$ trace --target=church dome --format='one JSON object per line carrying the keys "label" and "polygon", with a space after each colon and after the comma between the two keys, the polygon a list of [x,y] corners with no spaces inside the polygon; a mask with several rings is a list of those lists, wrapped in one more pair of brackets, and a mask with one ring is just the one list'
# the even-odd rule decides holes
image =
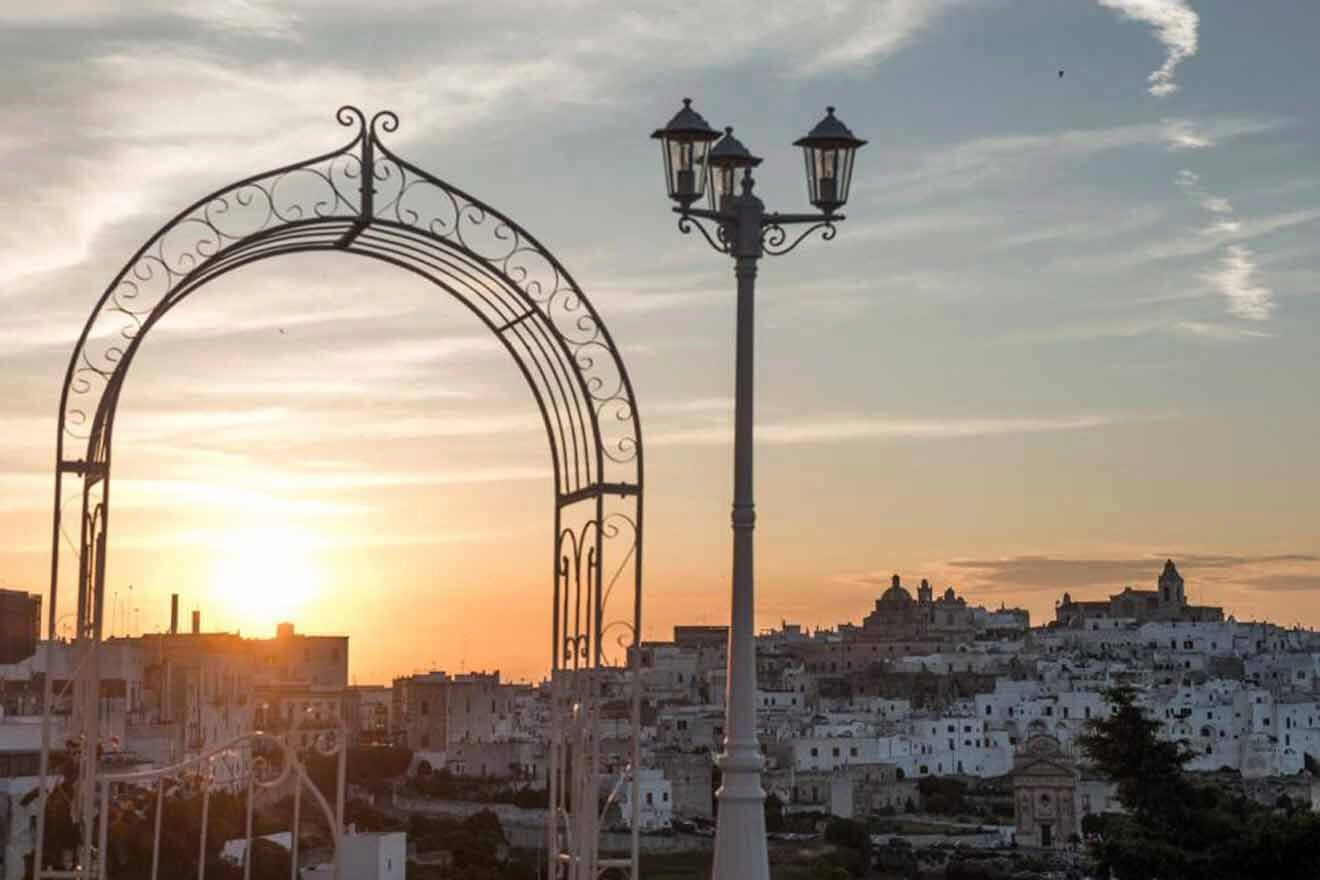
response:
{"label": "church dome", "polygon": [[894,604],[898,603],[909,604],[914,601],[912,595],[902,586],[898,575],[894,575],[892,579],[892,585],[881,595],[880,602],[888,604]]}
{"label": "church dome", "polygon": [[889,603],[897,602],[910,603],[914,601],[910,593],[903,586],[892,586],[881,595],[881,601]]}

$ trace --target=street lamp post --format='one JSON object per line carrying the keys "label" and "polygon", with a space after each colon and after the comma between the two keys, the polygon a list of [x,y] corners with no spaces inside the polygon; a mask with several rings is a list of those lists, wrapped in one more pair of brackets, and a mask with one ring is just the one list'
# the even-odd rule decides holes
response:
{"label": "street lamp post", "polygon": [[[756,682],[754,616],[753,540],[755,517],[753,497],[753,397],[754,289],[758,262],[763,254],[785,255],[817,229],[825,240],[833,239],[848,193],[856,150],[865,144],[834,116],[833,106],[811,132],[794,143],[804,150],[809,199],[819,213],[787,214],[768,212],[754,192],[752,169],[761,163],[727,128],[722,136],[708,125],[685,98],[682,109],[651,137],[661,141],[668,190],[682,233],[698,230],[714,249],[733,258],[737,283],[736,336],[732,597],[726,688],[726,723],[723,750],[716,760],[722,772],[713,871],[713,880],[769,880],[761,774],[763,762],[756,729],[755,698]],[[693,208],[709,182],[710,209]],[[806,226],[791,241],[786,226]]]}

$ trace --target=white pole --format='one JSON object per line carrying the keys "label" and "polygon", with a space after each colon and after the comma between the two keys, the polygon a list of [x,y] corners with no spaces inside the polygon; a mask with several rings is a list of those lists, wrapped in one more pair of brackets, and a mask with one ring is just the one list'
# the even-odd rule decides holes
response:
{"label": "white pole", "polygon": [[755,702],[756,677],[754,619],[753,533],[755,521],[753,490],[754,291],[757,262],[762,253],[761,234],[765,206],[752,192],[750,169],[744,174],[742,194],[734,200],[737,295],[734,468],[732,602],[727,664],[725,747],[716,761],[722,772],[713,869],[713,880],[769,880],[764,818],[764,791],[760,782],[763,761],[757,736]]}

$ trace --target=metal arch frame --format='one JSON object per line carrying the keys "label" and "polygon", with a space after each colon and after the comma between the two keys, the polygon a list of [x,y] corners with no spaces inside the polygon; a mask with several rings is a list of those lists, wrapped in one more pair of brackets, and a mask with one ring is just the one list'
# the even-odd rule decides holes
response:
{"label": "metal arch frame", "polygon": [[[113,427],[120,392],[140,343],[171,308],[208,282],[251,263],[291,253],[338,251],[369,257],[423,277],[459,300],[497,337],[518,366],[542,416],[553,463],[555,500],[554,515],[551,684],[553,725],[548,776],[551,804],[546,846],[550,876],[594,880],[604,870],[625,869],[636,878],[639,823],[640,691],[637,644],[641,631],[643,453],[639,416],[627,368],[598,313],[558,259],[510,217],[397,156],[381,140],[399,127],[396,114],[384,110],[369,118],[357,107],[343,106],[335,113],[339,124],[357,128],[354,138],[337,150],[242,179],[198,200],[171,219],[142,245],[101,295],[83,329],[65,372],[58,418],[48,635],[54,641],[60,581],[66,478],[77,481],[82,507],[76,570],[78,671],[73,718],[82,742],[99,742],[97,646],[102,636]],[[632,845],[627,859],[601,859],[596,790],[609,773],[631,777]],[[81,865],[92,866],[98,772],[95,749],[82,749],[77,809],[84,829]],[[603,755],[599,727],[607,700],[628,699],[631,737],[626,753]],[[42,853],[52,731],[52,676],[46,675],[37,852]],[[610,603],[617,580],[631,572],[632,606]],[[630,668],[625,672],[605,637],[617,629]],[[53,875],[37,860],[35,880]],[[570,812],[569,803],[592,806]]]}

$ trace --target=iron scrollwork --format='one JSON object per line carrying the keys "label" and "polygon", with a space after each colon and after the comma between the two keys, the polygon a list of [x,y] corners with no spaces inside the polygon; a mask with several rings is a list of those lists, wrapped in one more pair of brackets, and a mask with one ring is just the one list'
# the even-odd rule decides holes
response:
{"label": "iron scrollwork", "polygon": [[[642,440],[632,385],[613,339],[593,305],[554,255],[509,216],[397,156],[382,139],[399,128],[399,117],[386,110],[369,117],[356,107],[344,106],[334,116],[341,125],[356,129],[353,138],[337,150],[240,180],[195,202],[164,225],[131,258],[98,300],[70,360],[61,399],[57,437],[56,499],[64,497],[61,480],[78,482],[86,515],[108,501],[110,450],[119,393],[139,346],[170,309],[214,278],[260,260],[291,253],[339,251],[367,256],[420,275],[459,299],[493,332],[520,367],[539,408],[551,447],[555,484],[554,585],[565,615],[554,627],[553,671],[570,671],[574,701],[567,728],[579,749],[573,762],[558,764],[560,776],[574,776],[572,802],[594,805],[600,763],[595,728],[607,690],[617,696],[629,669],[604,649],[607,634],[628,650],[640,636]],[[84,528],[75,566],[65,567],[83,580],[87,609],[101,609],[106,591],[101,561],[107,529],[102,511],[96,528]],[[596,867],[594,809],[579,810],[567,839],[573,878],[586,878]],[[53,622],[60,573],[61,508],[56,506],[50,603]],[[640,690],[633,668],[631,762],[638,761]],[[613,615],[607,608],[615,582],[622,578],[631,603],[629,611]],[[727,253],[730,245],[723,227],[707,240]],[[96,612],[80,613],[79,634],[90,632]],[[576,526],[560,529],[571,508]],[[548,853],[551,870],[560,863],[557,851]],[[319,737],[313,748],[333,748]],[[97,719],[82,721],[94,733]],[[575,618],[567,618],[571,595]]]}
{"label": "iron scrollwork", "polygon": [[790,252],[817,230],[822,230],[821,238],[825,241],[831,241],[837,234],[834,218],[824,218],[810,225],[785,246],[789,234],[782,223],[770,217],[761,229],[761,239],[764,252],[771,255],[782,255]]}
{"label": "iron scrollwork", "polygon": [[716,224],[716,230],[713,236],[706,228],[700,218],[685,212],[680,214],[678,222],[678,229],[684,234],[690,234],[694,228],[698,231],[711,247],[718,252],[726,254],[732,254],[732,241],[728,229],[727,224],[723,222]]}

